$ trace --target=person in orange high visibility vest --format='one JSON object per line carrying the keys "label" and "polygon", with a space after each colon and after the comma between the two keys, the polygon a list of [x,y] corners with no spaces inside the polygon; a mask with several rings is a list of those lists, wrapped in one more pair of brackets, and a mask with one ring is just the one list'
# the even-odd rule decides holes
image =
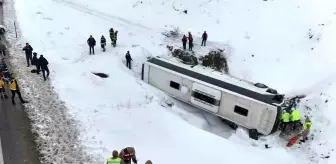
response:
{"label": "person in orange high visibility vest", "polygon": [[27,101],[23,100],[23,99],[20,92],[19,87],[16,80],[12,77],[11,76],[11,80],[9,84],[12,95],[12,104],[16,104],[15,101],[15,95],[17,94],[19,98],[21,101],[21,103],[27,103]]}
{"label": "person in orange high visibility vest", "polygon": [[3,77],[0,77],[0,93],[1,99],[7,98],[5,99],[9,98],[8,97],[5,92],[5,83]]}

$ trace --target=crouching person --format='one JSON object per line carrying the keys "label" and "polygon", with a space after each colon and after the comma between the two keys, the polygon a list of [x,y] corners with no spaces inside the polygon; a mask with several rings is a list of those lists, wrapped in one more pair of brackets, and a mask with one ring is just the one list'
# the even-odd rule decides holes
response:
{"label": "crouching person", "polygon": [[122,149],[119,154],[119,157],[123,160],[121,161],[125,163],[123,164],[131,164],[133,160],[133,163],[136,164],[137,164],[136,154],[135,153],[135,149],[132,147],[127,147],[123,149]]}
{"label": "crouching person", "polygon": [[112,157],[111,157],[107,159],[107,163],[105,164],[121,164],[121,158],[119,158],[118,153],[117,149],[116,151],[115,149],[112,153]]}
{"label": "crouching person", "polygon": [[32,63],[31,61],[32,65],[36,66],[36,73],[39,74],[40,70],[40,66],[39,61],[37,57],[37,53],[35,51],[33,54]]}

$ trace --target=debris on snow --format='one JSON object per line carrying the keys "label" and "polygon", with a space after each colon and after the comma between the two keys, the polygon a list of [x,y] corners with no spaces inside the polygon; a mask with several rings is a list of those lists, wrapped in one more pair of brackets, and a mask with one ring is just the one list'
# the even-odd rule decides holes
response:
{"label": "debris on snow", "polygon": [[213,50],[208,53],[208,55],[203,56],[199,58],[203,66],[212,68],[218,71],[228,73],[229,71],[227,60],[226,56],[225,58],[224,50],[219,49],[217,50]]}

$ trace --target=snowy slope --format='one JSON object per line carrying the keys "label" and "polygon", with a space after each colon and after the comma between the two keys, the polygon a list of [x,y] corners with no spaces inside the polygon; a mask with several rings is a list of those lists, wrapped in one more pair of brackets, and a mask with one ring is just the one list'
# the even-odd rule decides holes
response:
{"label": "snowy slope", "polygon": [[[117,1],[109,2],[105,0],[37,0],[30,2],[15,0],[16,15],[22,37],[18,40],[10,38],[14,45],[11,49],[14,53],[13,62],[15,66],[25,66],[23,55],[18,49],[27,41],[33,46],[36,52],[44,54],[49,61],[51,72],[51,84],[68,109],[59,113],[79,122],[69,124],[69,130],[59,131],[43,127],[52,124],[52,128],[65,128],[66,120],[58,120],[53,107],[46,105],[39,108],[50,112],[36,111],[36,102],[29,106],[31,118],[38,120],[51,117],[45,121],[37,122],[42,126],[36,130],[44,139],[62,132],[65,139],[46,139],[40,147],[48,147],[46,153],[62,152],[49,160],[59,157],[58,163],[66,161],[71,163],[86,162],[83,157],[91,158],[90,154],[99,158],[92,159],[93,163],[103,162],[113,149],[119,149],[125,146],[135,146],[141,162],[151,158],[155,163],[165,164],[178,163],[225,163],[229,162],[242,163],[309,163],[311,155],[330,152],[335,146],[333,139],[336,135],[332,130],[335,123],[329,122],[332,112],[334,92],[326,86],[335,81],[333,78],[324,80],[333,73],[335,48],[333,48],[335,29],[334,2],[328,0],[320,1],[221,1],[208,1],[196,0],[191,4],[187,0],[169,1]],[[275,136],[268,137],[262,142],[256,143],[247,139],[240,130],[234,135],[212,117],[199,112],[191,107],[179,102],[171,110],[160,106],[167,96],[140,81],[139,76],[141,63],[148,56],[167,55],[166,47],[167,41],[161,33],[165,30],[170,30],[171,26],[178,27],[184,33],[191,31],[194,35],[196,42],[196,48],[203,52],[199,38],[204,30],[208,31],[209,37],[208,47],[231,46],[229,59],[230,73],[241,78],[265,83],[286,93],[298,93],[307,92],[309,101],[318,104],[319,108],[314,108],[314,130],[317,132],[322,129],[310,147],[303,151],[299,147],[289,151],[283,148],[284,143]],[[93,35],[98,42],[102,34],[108,38],[108,30],[111,26],[119,31],[118,46],[114,49],[109,46],[104,54],[96,45],[96,56],[89,56],[86,41],[89,35]],[[29,73],[29,69],[24,67],[16,71],[22,76],[23,85],[30,85],[31,89],[25,89],[25,95],[40,93],[46,87],[41,78]],[[134,60],[132,72],[124,66],[124,54],[129,49]],[[69,149],[63,149],[59,143],[73,135],[80,137],[71,137],[76,144]],[[14,20],[7,20],[6,25],[11,27],[15,18],[11,13],[10,4],[7,0],[7,14]],[[328,91],[329,103],[324,103],[319,95],[322,90]],[[110,78],[102,79],[92,74],[92,72],[103,72],[109,74]],[[275,147],[271,149],[263,149],[264,142]],[[313,30],[314,38],[309,39],[309,29]],[[38,94],[38,102],[48,103]],[[317,162],[323,163],[329,161],[318,158]],[[174,9],[189,11],[187,15]],[[54,150],[52,145],[56,144],[60,147]],[[81,133],[75,133],[73,128],[77,128]],[[219,137],[205,131],[209,131],[225,138]],[[83,151],[78,155],[74,155],[78,150]],[[314,105],[303,102],[302,106],[307,105]],[[83,149],[76,149],[80,144]],[[258,146],[252,148],[251,143]],[[39,84],[44,88],[38,89]],[[329,158],[331,163],[335,159]],[[325,142],[324,146],[318,145]],[[13,32],[9,36],[13,37]]]}

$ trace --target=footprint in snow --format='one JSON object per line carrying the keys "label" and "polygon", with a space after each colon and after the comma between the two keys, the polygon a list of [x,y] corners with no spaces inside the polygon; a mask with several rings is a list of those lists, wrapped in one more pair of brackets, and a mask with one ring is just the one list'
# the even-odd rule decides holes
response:
{"label": "footprint in snow", "polygon": [[37,10],[36,14],[44,14],[42,12],[38,11]]}
{"label": "footprint in snow", "polygon": [[52,18],[48,17],[44,17],[41,19],[48,20],[54,20]]}

